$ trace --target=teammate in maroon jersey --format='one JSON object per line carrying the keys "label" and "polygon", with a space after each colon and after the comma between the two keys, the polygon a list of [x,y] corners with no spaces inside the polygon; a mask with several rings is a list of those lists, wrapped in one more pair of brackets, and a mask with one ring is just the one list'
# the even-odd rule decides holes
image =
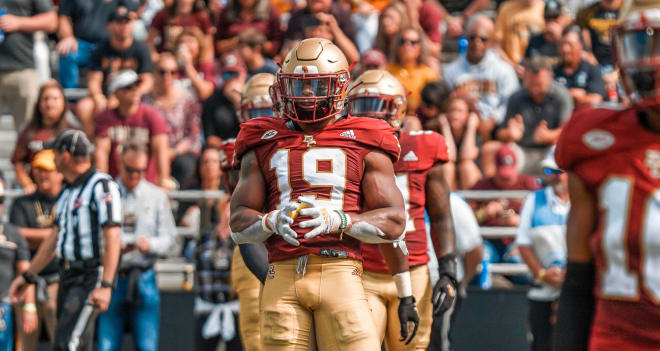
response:
{"label": "teammate in maroon jersey", "polygon": [[[342,52],[327,39],[305,39],[294,47],[287,56],[277,77],[283,119],[257,118],[244,123],[236,141],[235,158],[241,165],[240,178],[231,200],[231,237],[238,243],[265,241],[270,263],[268,275],[261,295],[261,318],[262,346],[268,350],[306,349],[313,342],[314,334],[321,349],[361,350],[378,350],[380,346],[371,323],[363,318],[370,313],[362,285],[361,241],[379,243],[390,242],[401,236],[405,223],[404,201],[394,182],[393,162],[398,158],[400,149],[393,130],[384,122],[346,116],[344,105],[349,78],[348,64]],[[299,198],[305,201],[307,208],[302,208]]]}
{"label": "teammate in maroon jersey", "polygon": [[554,342],[554,350],[641,351],[660,350],[660,204],[660,0],[635,0],[625,4],[621,12],[621,21],[613,33],[614,48],[625,88],[633,103],[632,107],[618,110],[594,109],[577,112],[564,127],[556,151],[556,159],[559,166],[569,172],[569,187],[571,206],[567,227],[568,265],[559,303],[558,320]]}
{"label": "teammate in maroon jersey", "polygon": [[[397,185],[402,193],[408,214],[405,232],[405,241],[409,254],[407,259],[411,271],[390,276],[383,256],[392,255],[386,251],[391,244],[363,245],[364,269],[363,281],[379,336],[384,339],[388,350],[426,350],[429,344],[433,313],[432,294],[434,299],[436,316],[442,313],[450,307],[456,294],[456,273],[455,240],[449,204],[449,189],[443,175],[442,166],[448,159],[447,148],[444,138],[440,134],[430,131],[400,132],[398,136],[401,147],[401,157],[394,165]],[[405,91],[397,79],[384,70],[368,70],[356,79],[349,93],[349,111],[351,115],[376,118],[387,121],[398,131],[405,116]],[[417,302],[420,313],[419,336],[408,345],[398,338],[401,321],[397,320],[397,311],[406,299],[394,287],[401,285],[397,278],[402,274],[411,275],[412,287],[408,286]],[[431,221],[431,236],[439,261],[441,278],[436,288],[432,290],[428,268],[427,240],[424,209],[428,211]]]}

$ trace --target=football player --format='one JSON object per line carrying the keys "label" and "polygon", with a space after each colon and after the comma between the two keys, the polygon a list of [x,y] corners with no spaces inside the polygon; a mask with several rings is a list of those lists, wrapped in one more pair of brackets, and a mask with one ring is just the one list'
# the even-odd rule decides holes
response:
{"label": "football player", "polygon": [[[268,265],[266,249],[262,243],[254,243],[250,244],[242,244],[235,247],[232,259],[231,283],[238,296],[240,302],[239,325],[241,339],[245,351],[262,350],[259,326],[259,296],[262,284],[265,280]],[[275,76],[268,73],[259,73],[250,78],[246,83],[241,93],[241,104],[239,118],[240,123],[258,117],[275,117],[269,89],[275,82]],[[221,159],[224,181],[227,191],[231,194],[238,180],[238,171],[233,168],[233,156],[235,144],[235,139],[225,140],[221,145],[221,151],[223,155]]]}
{"label": "football player", "polygon": [[660,182],[660,0],[635,0],[624,4],[621,13],[621,20],[613,32],[613,47],[626,91],[633,103],[632,107],[623,109],[591,109],[578,111],[564,127],[556,151],[557,165],[569,172],[569,189],[571,204],[566,233],[568,254],[567,270],[559,302],[558,318],[553,348],[564,351],[581,350],[615,351],[660,350]]}
{"label": "football player", "polygon": [[[449,203],[449,189],[443,174],[442,165],[448,160],[447,148],[444,138],[438,133],[430,131],[397,132],[402,151],[400,159],[395,163],[396,183],[404,197],[405,207],[408,214],[405,231],[405,239],[409,254],[408,259],[410,271],[389,276],[388,267],[381,254],[386,257],[389,244],[373,245],[363,245],[364,267],[363,282],[379,334],[384,339],[388,351],[397,350],[426,350],[429,343],[433,315],[440,315],[449,309],[456,295],[456,272],[455,239]],[[395,130],[399,130],[406,113],[406,94],[399,80],[384,70],[368,70],[357,78],[349,91],[349,113],[354,116],[377,118],[387,121]],[[404,290],[403,296],[400,288],[398,295],[396,287],[401,286],[400,275],[409,275],[413,285],[407,287],[417,301],[420,314],[419,336],[409,344],[398,338],[400,326],[402,337],[404,329],[397,317],[397,309],[406,304],[410,294]],[[431,222],[431,236],[439,262],[440,278],[436,286],[432,289],[428,269],[427,240],[424,209],[428,212]]]}
{"label": "football player", "polygon": [[269,350],[308,349],[315,335],[319,350],[377,350],[381,347],[371,321],[363,319],[370,314],[362,284],[361,241],[376,243],[392,242],[403,233],[405,222],[403,199],[394,181],[393,163],[398,157],[400,149],[393,130],[386,122],[348,116],[344,106],[349,79],[348,63],[341,50],[328,40],[314,38],[301,41],[287,55],[277,76],[277,89],[284,118],[257,118],[243,123],[236,142],[235,158],[240,164],[240,178],[232,196],[230,225],[233,239],[238,243],[259,242],[264,241],[268,250],[269,269],[261,297],[261,332],[263,348]]}

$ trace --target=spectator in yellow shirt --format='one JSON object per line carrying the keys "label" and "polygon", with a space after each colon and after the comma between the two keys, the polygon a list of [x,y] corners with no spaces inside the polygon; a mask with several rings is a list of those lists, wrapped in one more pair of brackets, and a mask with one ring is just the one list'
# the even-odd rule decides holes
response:
{"label": "spectator in yellow shirt", "polygon": [[392,47],[390,51],[390,63],[387,68],[390,73],[399,79],[403,86],[411,94],[408,98],[408,111],[415,111],[421,99],[421,91],[427,83],[438,80],[438,74],[428,66],[422,62],[423,58],[427,56],[427,48],[423,38],[421,29],[409,27],[400,32],[396,41],[396,46]]}
{"label": "spectator in yellow shirt", "polygon": [[501,5],[496,18],[494,35],[495,39],[499,44],[501,50],[500,54],[504,60],[509,62],[514,67],[518,67],[523,58],[530,38],[534,35],[542,32],[545,25],[544,14],[545,2],[542,0],[508,0]]}

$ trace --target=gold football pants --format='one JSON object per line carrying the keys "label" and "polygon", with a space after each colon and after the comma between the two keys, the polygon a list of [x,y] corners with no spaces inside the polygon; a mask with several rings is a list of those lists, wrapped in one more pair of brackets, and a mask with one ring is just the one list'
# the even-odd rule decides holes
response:
{"label": "gold football pants", "polygon": [[432,322],[432,307],[431,300],[432,288],[427,264],[414,267],[410,270],[413,295],[416,301],[420,322],[417,333],[408,346],[400,341],[400,324],[398,316],[399,301],[395,284],[390,273],[380,273],[365,271],[363,277],[364,289],[370,306],[373,319],[380,340],[384,340],[387,351],[410,350],[426,350],[429,344]]}
{"label": "gold football pants", "polygon": [[330,258],[309,255],[272,263],[262,292],[261,307],[261,330],[263,350],[272,351],[283,350],[292,351],[296,350],[307,351],[315,338],[318,351],[379,351],[380,347],[369,312],[369,307],[362,284],[362,262],[350,259]]}
{"label": "gold football pants", "polygon": [[239,250],[238,246],[236,246],[232,257],[231,278],[231,282],[232,286],[237,293],[240,305],[239,316],[239,326],[241,339],[243,346],[246,351],[262,351],[259,324],[259,299],[262,286],[260,281],[251,273],[245,264]]}

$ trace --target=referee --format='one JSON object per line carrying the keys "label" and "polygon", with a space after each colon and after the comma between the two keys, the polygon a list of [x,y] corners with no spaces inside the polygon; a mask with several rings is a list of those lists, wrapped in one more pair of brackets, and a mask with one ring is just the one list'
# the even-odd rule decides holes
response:
{"label": "referee", "polygon": [[83,132],[75,130],[66,130],[59,135],[53,143],[45,143],[45,147],[54,149],[57,169],[62,173],[67,184],[57,200],[55,218],[56,228],[40,246],[27,271],[13,281],[9,291],[13,301],[20,300],[27,285],[35,282],[35,276],[57,255],[60,262],[60,289],[58,295],[58,322],[55,334],[54,350],[93,350],[93,345],[95,313],[107,310],[110,302],[120,251],[120,224],[121,218],[120,197],[117,185],[109,175],[96,171],[91,164],[92,145]]}

